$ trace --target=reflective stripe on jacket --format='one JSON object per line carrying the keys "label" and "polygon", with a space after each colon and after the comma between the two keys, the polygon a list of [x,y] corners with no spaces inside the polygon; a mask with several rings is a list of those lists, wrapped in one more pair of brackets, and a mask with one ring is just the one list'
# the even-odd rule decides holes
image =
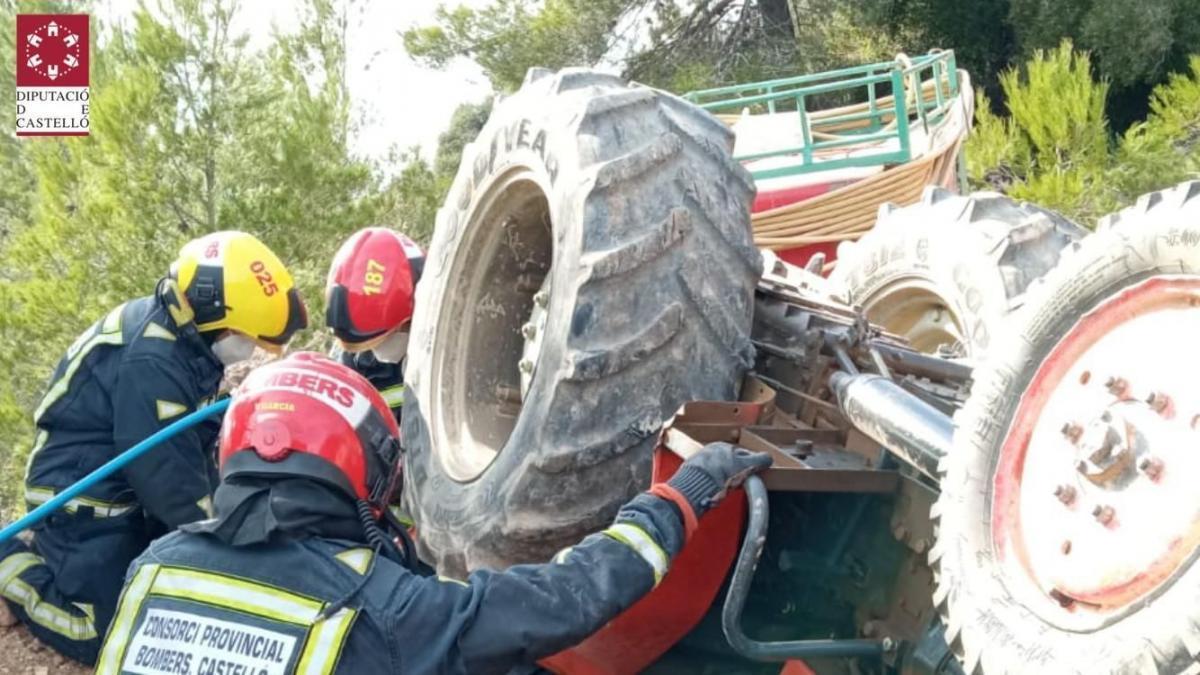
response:
{"label": "reflective stripe on jacket", "polygon": [[295,673],[502,673],[567,648],[594,632],[654,587],[683,543],[683,526],[676,506],[657,497],[642,494],[621,510],[615,525],[567,549],[545,565],[519,565],[504,571],[474,571],[466,582],[419,576],[353,542],[316,538],[282,541],[264,546],[232,547],[207,534],[178,532],[158,540],[131,566],[122,600],[96,667],[101,674],[150,668],[199,670],[242,665],[246,672]]}
{"label": "reflective stripe on jacket", "polygon": [[[38,505],[143,439],[214,398],[224,369],[189,321],[179,324],[162,296],[149,296],[125,303],[94,324],[77,339],[59,363],[34,417],[39,431],[26,468],[26,501],[32,506]],[[155,521],[169,528],[206,517],[217,476],[212,452],[219,420],[179,434],[100,482],[67,506],[67,514],[85,513],[86,517],[113,517],[140,507]]]}

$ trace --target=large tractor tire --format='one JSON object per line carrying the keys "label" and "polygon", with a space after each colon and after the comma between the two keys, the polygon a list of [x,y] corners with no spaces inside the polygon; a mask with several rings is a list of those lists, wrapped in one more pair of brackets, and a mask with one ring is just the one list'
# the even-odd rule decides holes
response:
{"label": "large tractor tire", "polygon": [[1120,215],[1121,225],[1092,235],[1035,290],[1016,322],[976,370],[972,395],[957,417],[954,452],[942,460],[941,494],[933,510],[938,539],[929,556],[938,581],[934,600],[948,622],[947,638],[971,674],[1036,673],[1200,673],[1200,566],[1194,564],[1200,549],[1200,452],[1200,370],[1193,352],[1200,329],[1200,181],[1147,196]]}
{"label": "large tractor tire", "polygon": [[859,241],[841,245],[833,277],[854,305],[862,307],[869,321],[907,339],[919,351],[977,358],[987,350],[999,327],[1022,302],[1030,283],[1056,266],[1064,248],[1083,237],[1087,231],[1058,214],[993,193],[959,196],[941,188],[929,187],[920,203],[900,208],[888,203],[881,207],[877,225]]}
{"label": "large tractor tire", "polygon": [[473,569],[542,560],[610,522],[621,504],[649,485],[652,453],[660,427],[688,400],[732,400],[754,355],[749,336],[754,292],[763,261],[753,245],[748,212],[755,189],[750,175],[731,158],[732,133],[712,116],[674,96],[592,71],[533,69],[520,90],[497,106],[477,140],[466,148],[458,175],[439,215],[417,299],[406,372],[408,386],[403,418],[406,505],[417,523],[420,554],[446,575],[461,576]]}

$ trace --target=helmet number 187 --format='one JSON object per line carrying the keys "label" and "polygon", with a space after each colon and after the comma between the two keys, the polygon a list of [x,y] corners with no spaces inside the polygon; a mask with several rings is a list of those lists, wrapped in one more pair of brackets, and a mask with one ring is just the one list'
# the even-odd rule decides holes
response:
{"label": "helmet number 187", "polygon": [[269,297],[275,294],[279,290],[270,272],[266,270],[265,264],[261,260],[257,260],[251,263],[250,268],[255,277],[262,288],[265,295]]}
{"label": "helmet number 187", "polygon": [[385,266],[373,259],[369,259],[367,265],[367,270],[364,277],[363,293],[367,295],[376,294],[380,293],[384,278]]}

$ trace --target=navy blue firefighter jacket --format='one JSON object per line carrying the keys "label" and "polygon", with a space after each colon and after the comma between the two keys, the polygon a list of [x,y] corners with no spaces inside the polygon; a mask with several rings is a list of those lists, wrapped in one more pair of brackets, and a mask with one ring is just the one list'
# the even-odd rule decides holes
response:
{"label": "navy blue firefighter jacket", "polygon": [[[26,499],[31,507],[40,504],[125,450],[174,421],[215,399],[224,368],[195,328],[189,310],[177,304],[174,283],[163,282],[155,295],[132,300],[114,309],[78,337],[57,366],[35,415],[37,434],[26,472]],[[139,552],[154,535],[211,515],[211,495],[218,481],[213,453],[218,419],[178,434],[88,490],[85,495],[67,504],[65,517],[108,518],[128,522],[128,529],[145,528],[145,533],[129,531]]]}
{"label": "navy blue firefighter jacket", "polygon": [[477,570],[464,582],[417,575],[357,542],[326,537],[282,537],[254,545],[232,546],[203,531],[179,531],[156,541],[130,568],[121,602],[97,664],[97,673],[143,672],[234,673],[504,673],[577,644],[655,587],[685,539],[679,507],[658,497],[643,493],[622,508],[612,526],[559,553],[549,564],[515,566],[505,571]]}

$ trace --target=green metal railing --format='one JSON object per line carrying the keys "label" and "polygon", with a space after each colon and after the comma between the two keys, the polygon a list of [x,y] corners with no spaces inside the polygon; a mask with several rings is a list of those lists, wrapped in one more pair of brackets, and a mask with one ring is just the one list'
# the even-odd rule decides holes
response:
{"label": "green metal railing", "polygon": [[[739,161],[750,161],[773,157],[795,156],[798,161],[789,165],[751,172],[758,179],[788,176],[840,168],[905,163],[913,159],[909,124],[918,121],[928,128],[942,122],[960,94],[954,52],[936,50],[911,59],[901,56],[892,61],[776,80],[695,91],[683,95],[686,99],[715,114],[739,114],[746,108],[753,114],[796,113],[802,145],[738,156]],[[861,150],[849,156],[816,160],[820,151],[862,145]],[[812,110],[809,106],[831,98],[857,101],[840,107]]]}

